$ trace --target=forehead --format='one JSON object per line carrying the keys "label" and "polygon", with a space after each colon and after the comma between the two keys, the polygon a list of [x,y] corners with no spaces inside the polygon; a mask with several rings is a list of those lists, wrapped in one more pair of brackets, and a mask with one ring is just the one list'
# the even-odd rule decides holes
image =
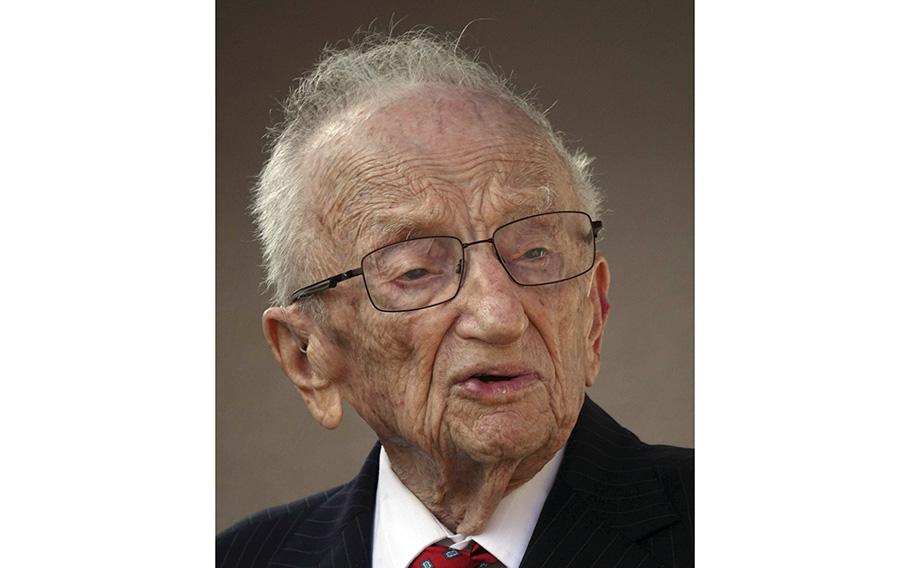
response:
{"label": "forehead", "polygon": [[323,131],[331,133],[318,153],[314,169],[318,177],[312,203],[334,241],[356,239],[370,246],[387,237],[406,234],[437,232],[462,224],[498,224],[524,215],[557,208],[576,208],[578,199],[570,183],[571,177],[543,130],[519,109],[489,95],[447,87],[425,87],[393,98],[370,109],[356,109]]}

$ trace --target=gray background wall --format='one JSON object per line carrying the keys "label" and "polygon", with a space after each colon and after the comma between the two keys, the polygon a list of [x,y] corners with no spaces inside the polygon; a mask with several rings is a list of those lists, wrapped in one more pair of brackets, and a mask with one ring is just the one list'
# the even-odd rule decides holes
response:
{"label": "gray background wall", "polygon": [[693,5],[685,1],[525,2],[458,1],[449,3],[364,1],[321,2],[285,1],[251,2],[220,0],[217,5],[217,163],[216,167],[217,263],[217,527],[219,531],[248,513],[347,481],[358,469],[376,437],[349,407],[340,428],[330,432],[317,425],[275,362],[261,334],[259,319],[267,304],[261,283],[260,259],[247,209],[250,187],[264,158],[262,137],[290,83],[313,63],[323,46],[349,37],[375,20],[385,30],[391,18],[400,19],[399,30],[422,24],[457,33],[473,18],[494,18],[471,25],[463,43],[468,49],[480,48],[483,59],[513,76],[521,92],[534,88],[543,107],[557,101],[549,115],[554,125],[596,158],[597,180],[606,193],[610,210],[601,247],[610,264],[613,281],[602,371],[589,396],[647,442],[692,446],[693,442]]}

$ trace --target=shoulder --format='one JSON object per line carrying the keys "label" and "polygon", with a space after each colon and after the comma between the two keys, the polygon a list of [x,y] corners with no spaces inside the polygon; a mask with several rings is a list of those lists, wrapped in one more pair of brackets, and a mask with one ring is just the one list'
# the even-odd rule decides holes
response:
{"label": "shoulder", "polygon": [[615,494],[622,493],[624,497],[631,497],[637,491],[662,491],[677,511],[691,523],[694,501],[694,449],[664,445],[654,445],[643,442],[634,434],[623,427],[590,399],[586,400],[567,448],[567,459],[572,458],[567,468],[581,471],[586,481],[578,481],[577,485],[589,485],[605,492]]}
{"label": "shoulder", "polygon": [[346,486],[340,486],[287,504],[269,508],[249,516],[218,534],[216,538],[216,566],[252,566],[257,563],[257,559],[267,551],[277,550],[297,526],[322,512],[324,505],[342,492]]}
{"label": "shoulder", "polygon": [[590,402],[585,408],[567,445],[566,469],[582,471],[591,481],[597,480],[612,486],[659,483],[673,498],[674,502],[685,500],[690,506],[693,500],[694,480],[694,449],[667,445],[656,445],[643,442],[634,434],[620,425],[602,409]]}
{"label": "shoulder", "polygon": [[694,469],[695,465],[694,449],[662,445],[653,445],[643,444],[642,452],[650,462],[655,472],[676,507],[691,514],[694,508]]}
{"label": "shoulder", "polygon": [[[265,565],[287,554],[294,558],[293,563],[305,565],[316,564],[329,548],[336,545],[349,526],[357,529],[356,542],[362,542],[372,534],[372,515],[374,507],[379,451],[380,445],[376,444],[358,474],[351,482],[299,500],[253,514],[217,535],[216,542],[217,565],[221,568],[246,568]],[[354,534],[348,534],[348,544],[353,543]]]}
{"label": "shoulder", "polygon": [[680,475],[686,477],[687,479],[694,480],[694,449],[688,448],[665,445],[653,445],[642,443],[640,450],[643,456],[652,463],[654,468],[660,473]]}

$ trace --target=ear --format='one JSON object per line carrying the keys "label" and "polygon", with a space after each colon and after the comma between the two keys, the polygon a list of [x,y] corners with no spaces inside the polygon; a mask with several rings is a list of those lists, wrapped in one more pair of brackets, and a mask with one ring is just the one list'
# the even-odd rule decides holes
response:
{"label": "ear", "polygon": [[608,264],[602,256],[598,255],[592,270],[593,274],[590,284],[587,300],[592,314],[590,327],[588,331],[586,350],[586,386],[591,387],[595,382],[600,365],[600,356],[604,329],[607,321],[610,307],[608,300],[608,293],[610,282],[610,276]]}
{"label": "ear", "polygon": [[326,428],[333,429],[340,424],[343,413],[342,395],[337,380],[340,375],[337,371],[337,365],[319,364],[320,359],[324,360],[331,355],[326,352],[326,346],[319,328],[310,316],[297,309],[290,307],[273,307],[266,310],[262,317],[263,331],[274,355],[295,387],[300,393],[313,417]]}

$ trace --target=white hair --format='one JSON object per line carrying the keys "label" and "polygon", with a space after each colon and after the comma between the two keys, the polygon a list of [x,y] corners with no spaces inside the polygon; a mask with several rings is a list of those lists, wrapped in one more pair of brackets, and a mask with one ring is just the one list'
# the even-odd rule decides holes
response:
{"label": "white hair", "polygon": [[[297,287],[327,276],[325,262],[317,253],[319,237],[305,209],[305,189],[313,180],[307,178],[300,167],[311,138],[325,122],[352,107],[372,100],[397,88],[434,84],[448,84],[492,95],[520,109],[546,133],[559,156],[564,159],[573,177],[583,208],[594,217],[600,212],[601,198],[593,183],[589,166],[592,160],[581,150],[570,152],[544,115],[527,97],[516,94],[507,80],[460,49],[457,38],[441,37],[427,29],[406,32],[395,37],[369,32],[345,49],[326,48],[314,69],[297,81],[284,105],[284,120],[271,130],[270,154],[254,188],[253,212],[263,250],[267,284],[273,292],[272,302],[282,306]],[[315,314],[324,314],[322,301],[307,302]]]}

